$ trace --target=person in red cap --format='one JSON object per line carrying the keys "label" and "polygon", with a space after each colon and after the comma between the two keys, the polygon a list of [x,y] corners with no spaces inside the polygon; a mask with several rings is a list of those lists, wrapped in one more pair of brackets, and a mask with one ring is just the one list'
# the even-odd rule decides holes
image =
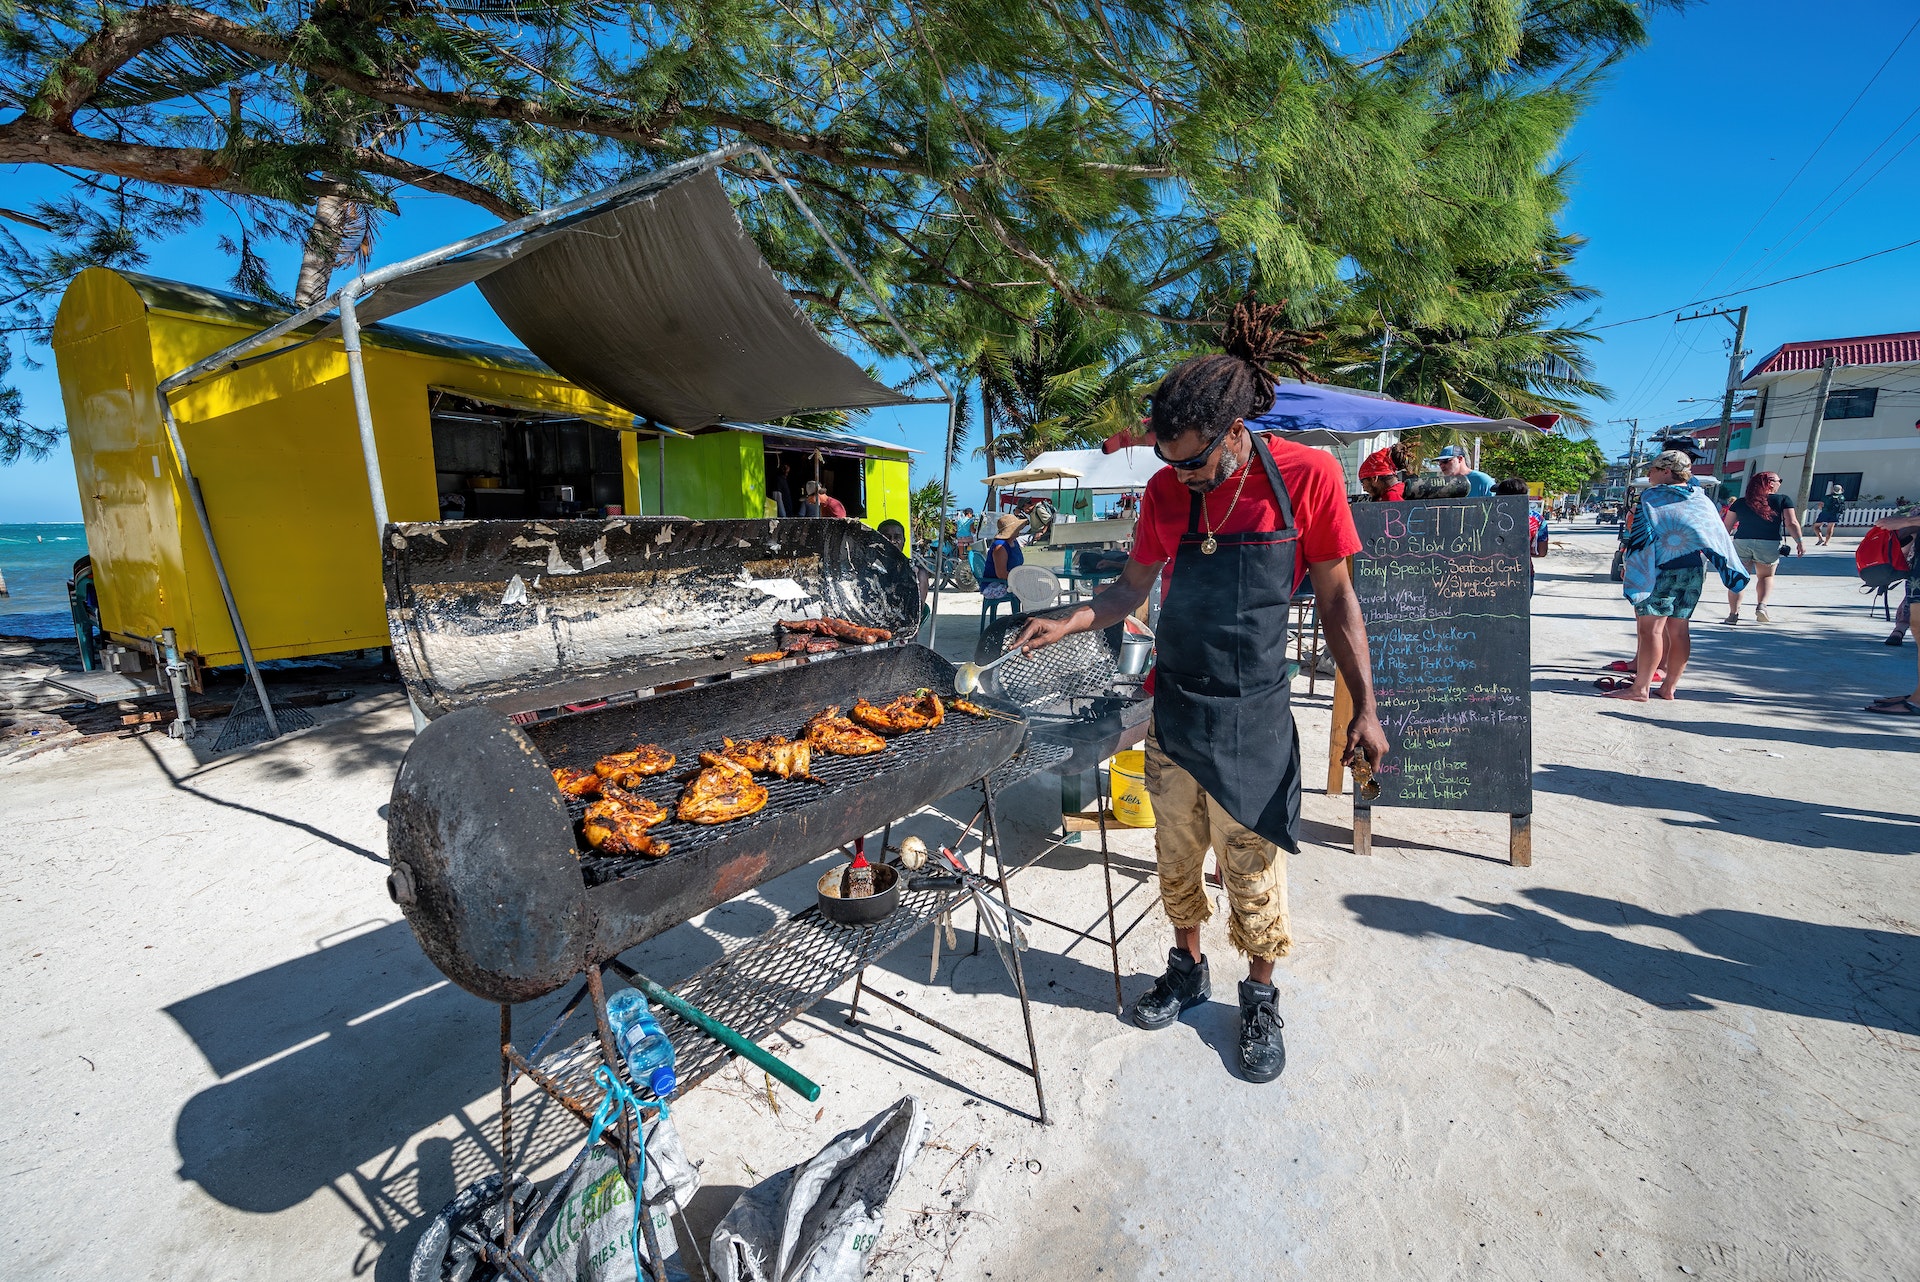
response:
{"label": "person in red cap", "polygon": [[1406,467],[1404,447],[1397,443],[1392,446],[1375,451],[1361,463],[1359,477],[1363,488],[1373,501],[1404,501],[1404,474]]}

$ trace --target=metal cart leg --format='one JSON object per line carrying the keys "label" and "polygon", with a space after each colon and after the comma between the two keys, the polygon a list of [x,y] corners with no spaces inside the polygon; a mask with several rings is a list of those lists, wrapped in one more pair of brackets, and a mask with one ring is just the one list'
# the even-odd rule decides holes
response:
{"label": "metal cart leg", "polygon": [[512,1006],[501,1002],[499,1009],[499,1024],[501,1048],[500,1067],[500,1165],[502,1173],[503,1233],[501,1247],[511,1250],[515,1233],[512,1173],[513,1167],[510,1100],[513,1066],[509,1053],[512,1046]]}
{"label": "metal cart leg", "polygon": [[1112,873],[1106,814],[1107,802],[1106,780],[1103,773],[1096,768],[1096,794],[1101,853],[1105,883],[1106,912],[1116,1003],[1116,1014],[1124,1014],[1124,1002],[1119,971],[1118,941],[1112,880]]}
{"label": "metal cart leg", "polygon": [[844,1022],[849,1026],[855,1025],[859,1017],[859,1008],[864,986],[865,967],[856,976],[855,988],[848,1014]]}
{"label": "metal cart leg", "polygon": [[[1030,1002],[1018,945],[1011,937],[1008,950],[1012,960],[1013,977],[1019,998],[1036,1092],[1039,1122],[1043,1125],[1049,1124],[1045,1102],[1041,1068],[1032,1019]],[[1016,929],[1006,874],[1006,862],[1001,856],[1001,844],[990,781],[982,780],[982,788],[987,830],[995,850],[996,864],[999,874],[997,881],[1002,903],[1007,906],[1009,931]]]}

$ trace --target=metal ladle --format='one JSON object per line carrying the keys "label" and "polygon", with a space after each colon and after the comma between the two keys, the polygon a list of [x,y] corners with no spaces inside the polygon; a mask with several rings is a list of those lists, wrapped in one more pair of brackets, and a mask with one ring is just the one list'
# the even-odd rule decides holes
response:
{"label": "metal ladle", "polygon": [[961,695],[972,694],[980,688],[979,677],[1022,652],[1017,646],[987,664],[981,665],[970,662],[960,664],[956,669],[954,683],[956,692]]}

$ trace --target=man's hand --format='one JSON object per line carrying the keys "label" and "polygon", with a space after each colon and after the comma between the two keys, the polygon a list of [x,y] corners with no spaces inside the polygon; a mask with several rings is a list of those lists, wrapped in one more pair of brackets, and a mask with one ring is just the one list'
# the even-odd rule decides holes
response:
{"label": "man's hand", "polygon": [[1042,617],[1031,618],[1023,626],[1010,648],[1020,648],[1024,654],[1031,655],[1034,650],[1048,646],[1076,632],[1086,630],[1076,617],[1082,612],[1076,611],[1074,615],[1062,618]]}
{"label": "man's hand", "polygon": [[1354,715],[1349,724],[1342,761],[1350,768],[1357,757],[1363,756],[1371,767],[1378,767],[1388,747],[1386,737],[1375,713],[1370,710]]}

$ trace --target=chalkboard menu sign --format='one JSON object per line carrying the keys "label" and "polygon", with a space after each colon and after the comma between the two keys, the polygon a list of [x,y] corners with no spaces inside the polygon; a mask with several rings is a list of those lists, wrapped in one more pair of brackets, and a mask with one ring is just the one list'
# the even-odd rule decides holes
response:
{"label": "chalkboard menu sign", "polygon": [[1353,575],[1369,641],[1375,697],[1389,749],[1375,776],[1381,790],[1373,805],[1530,814],[1531,800],[1529,501],[1522,495],[1495,498],[1359,503],[1352,510],[1363,548],[1353,561]]}

